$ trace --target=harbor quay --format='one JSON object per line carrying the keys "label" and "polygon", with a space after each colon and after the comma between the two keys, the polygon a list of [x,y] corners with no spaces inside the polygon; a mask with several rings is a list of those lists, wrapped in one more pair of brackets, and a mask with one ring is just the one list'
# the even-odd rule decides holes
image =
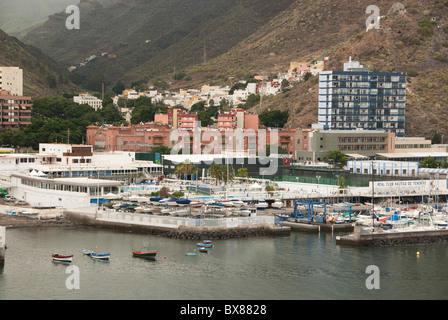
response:
{"label": "harbor quay", "polygon": [[370,232],[359,226],[354,226],[354,232],[348,235],[336,237],[336,243],[340,245],[363,246],[395,246],[418,245],[448,244],[448,229],[443,229],[423,228],[416,230],[409,230],[386,232]]}
{"label": "harbor quay", "polygon": [[173,217],[169,216],[158,216],[129,212],[116,212],[109,210],[100,210],[96,212],[90,208],[66,211],[65,210],[64,217],[69,220],[80,225],[146,234],[159,235],[171,238],[186,239],[199,239],[203,238],[218,239],[241,238],[259,236],[286,236],[290,235],[291,228],[286,226],[279,226],[275,224],[275,217],[270,215],[258,215],[254,217],[210,218]]}

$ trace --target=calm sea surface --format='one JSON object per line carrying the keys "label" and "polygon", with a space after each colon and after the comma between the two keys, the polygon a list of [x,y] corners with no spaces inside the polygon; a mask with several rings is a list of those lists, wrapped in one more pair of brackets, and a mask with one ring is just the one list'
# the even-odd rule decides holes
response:
{"label": "calm sea surface", "polygon": [[[335,244],[335,233],[294,233],[286,237],[267,237],[214,241],[214,246],[210,253],[201,253],[194,258],[185,255],[197,249],[196,241],[174,240],[161,237],[101,230],[53,229],[8,229],[5,267],[0,273],[0,300],[16,299],[63,300],[107,300],[112,299],[131,300],[202,300],[262,300],[349,299],[448,299],[448,248],[442,245],[413,247],[372,248],[339,246]],[[51,256],[53,252],[75,255],[71,265],[79,268],[79,289],[67,290],[66,281],[72,274],[67,272],[67,265],[52,262]],[[366,268],[372,264],[379,268],[380,288],[368,290],[366,286],[367,275]],[[140,249],[146,247],[158,250],[157,260],[150,261],[132,257],[131,249]],[[99,253],[111,252],[111,260],[107,262],[95,261],[81,253],[83,249],[92,249]]]}

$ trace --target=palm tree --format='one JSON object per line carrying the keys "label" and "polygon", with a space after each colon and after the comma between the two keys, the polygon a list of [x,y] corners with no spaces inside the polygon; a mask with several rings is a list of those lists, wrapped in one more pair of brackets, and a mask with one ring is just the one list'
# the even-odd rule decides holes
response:
{"label": "palm tree", "polygon": [[192,163],[188,160],[186,160],[186,161],[176,168],[176,169],[175,173],[179,175],[179,174],[183,174],[184,176],[185,177],[189,175],[190,174],[194,174],[198,172],[199,171],[197,167]]}
{"label": "palm tree", "polygon": [[213,163],[209,168],[209,173],[215,180],[216,185],[218,185],[218,181],[220,181],[224,178],[223,177],[222,165],[220,165]]}
{"label": "palm tree", "polygon": [[247,168],[240,168],[237,170],[238,174],[237,172],[237,177],[239,177],[243,178],[243,181],[247,178],[249,177],[247,170]]}

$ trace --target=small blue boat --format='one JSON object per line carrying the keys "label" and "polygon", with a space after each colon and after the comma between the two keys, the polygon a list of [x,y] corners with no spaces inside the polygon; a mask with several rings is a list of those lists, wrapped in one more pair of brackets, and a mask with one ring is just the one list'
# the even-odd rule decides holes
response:
{"label": "small blue boat", "polygon": [[197,246],[202,247],[211,247],[214,245],[211,243],[197,243]]}
{"label": "small blue boat", "polygon": [[105,260],[109,260],[110,256],[110,253],[104,254],[97,254],[93,252],[92,252],[90,256],[94,259]]}
{"label": "small blue boat", "polygon": [[93,252],[92,250],[88,249],[87,250],[83,250],[83,254],[86,255],[90,256]]}

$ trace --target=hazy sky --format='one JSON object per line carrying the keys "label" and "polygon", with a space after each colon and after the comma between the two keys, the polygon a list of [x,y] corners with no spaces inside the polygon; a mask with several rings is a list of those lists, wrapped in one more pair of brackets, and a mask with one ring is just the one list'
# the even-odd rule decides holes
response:
{"label": "hazy sky", "polygon": [[45,22],[48,16],[58,12],[65,11],[65,8],[69,5],[77,5],[80,0],[0,0],[0,29],[1,29],[11,35],[15,35],[37,24]]}

